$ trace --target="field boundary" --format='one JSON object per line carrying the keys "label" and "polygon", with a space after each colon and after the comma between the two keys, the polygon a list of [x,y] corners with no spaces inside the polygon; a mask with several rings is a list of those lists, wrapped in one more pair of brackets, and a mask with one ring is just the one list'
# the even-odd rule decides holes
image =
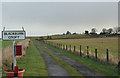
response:
{"label": "field boundary", "polygon": [[[76,49],[76,46],[72,47],[74,48],[70,47],[71,45],[68,46],[66,43],[66,45],[52,42],[48,41],[46,41],[44,40],[43,42],[50,45],[55,46],[53,47],[57,48],[68,51],[68,52],[76,55],[77,56],[86,57],[94,60],[104,62],[102,63],[113,64],[118,64],[118,62],[114,62],[113,59],[112,61],[110,57],[113,57],[109,54],[109,50],[107,47],[106,51],[106,55],[104,55],[104,59],[102,56],[102,58],[99,56],[98,55],[97,48],[95,48],[95,52],[94,53],[96,54],[92,55],[94,54],[90,51],[89,46],[86,47],[86,52],[84,52],[81,48],[80,50]],[[83,45],[80,45],[80,49],[82,46]]]}
{"label": "field boundary", "polygon": [[99,72],[107,76],[118,76],[116,77],[120,76],[118,74],[118,68],[115,67],[118,65],[114,65],[106,64],[90,59],[89,59],[86,57],[75,56],[74,54],[70,53],[68,53],[68,51],[57,48],[56,48],[53,46],[45,43],[41,41],[39,42],[41,43],[45,46],[55,51],[60,53],[73,59],[77,61],[82,63],[83,64],[96,71],[97,72]]}

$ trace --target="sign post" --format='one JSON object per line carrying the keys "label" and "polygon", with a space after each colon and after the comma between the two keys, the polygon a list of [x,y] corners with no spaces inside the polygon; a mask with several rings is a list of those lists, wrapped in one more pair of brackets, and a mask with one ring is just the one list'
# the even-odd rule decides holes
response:
{"label": "sign post", "polygon": [[2,40],[25,40],[26,35],[25,37],[26,34],[25,31],[19,31],[21,30],[15,31],[4,31],[6,30],[2,31]]}
{"label": "sign post", "polygon": [[16,64],[15,53],[15,40],[25,40],[26,35],[26,31],[25,33],[24,29],[22,30],[8,31],[5,30],[5,27],[2,32],[2,40],[13,40],[13,72],[15,69]]}
{"label": "sign post", "polygon": [[15,53],[15,40],[13,40],[13,72],[15,68],[14,68],[16,65]]}

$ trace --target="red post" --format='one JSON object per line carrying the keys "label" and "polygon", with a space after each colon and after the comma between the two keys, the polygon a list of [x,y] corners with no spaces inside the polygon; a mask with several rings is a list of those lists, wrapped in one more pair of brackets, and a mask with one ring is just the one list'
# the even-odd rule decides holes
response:
{"label": "red post", "polygon": [[19,67],[15,66],[14,77],[18,77],[18,68]]}

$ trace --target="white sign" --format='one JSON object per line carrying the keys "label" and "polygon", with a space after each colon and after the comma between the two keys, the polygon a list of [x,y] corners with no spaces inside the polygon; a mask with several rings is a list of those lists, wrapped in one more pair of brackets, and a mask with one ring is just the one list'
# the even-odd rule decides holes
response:
{"label": "white sign", "polygon": [[26,32],[24,31],[2,31],[2,40],[24,40],[26,36]]}

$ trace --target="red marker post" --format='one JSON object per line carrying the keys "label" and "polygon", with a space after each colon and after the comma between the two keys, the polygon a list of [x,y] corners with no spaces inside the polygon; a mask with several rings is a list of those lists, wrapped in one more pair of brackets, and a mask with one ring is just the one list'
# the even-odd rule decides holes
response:
{"label": "red marker post", "polygon": [[18,68],[19,67],[15,66],[14,77],[17,78],[18,76]]}

